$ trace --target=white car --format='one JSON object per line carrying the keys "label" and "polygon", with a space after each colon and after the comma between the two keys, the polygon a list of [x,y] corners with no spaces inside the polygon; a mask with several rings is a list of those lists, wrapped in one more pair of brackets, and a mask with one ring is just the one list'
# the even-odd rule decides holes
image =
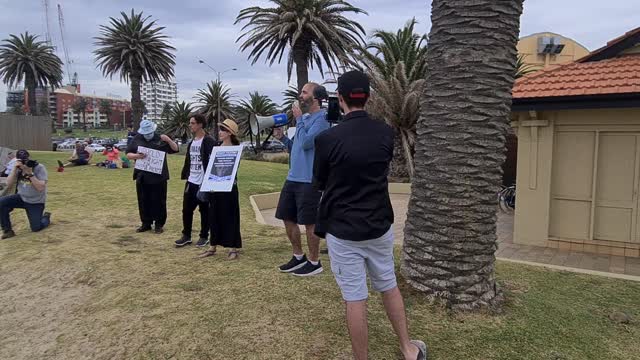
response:
{"label": "white car", "polygon": [[105,147],[101,145],[97,144],[94,143],[87,146],[88,147],[92,149],[96,152],[103,152],[105,149]]}
{"label": "white car", "polygon": [[71,151],[75,150],[75,142],[64,142],[60,144],[59,144],[56,149],[58,151]]}

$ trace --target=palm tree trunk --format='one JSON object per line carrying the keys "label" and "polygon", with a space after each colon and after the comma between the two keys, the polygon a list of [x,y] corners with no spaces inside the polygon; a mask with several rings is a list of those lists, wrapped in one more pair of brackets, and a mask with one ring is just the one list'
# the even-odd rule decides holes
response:
{"label": "palm tree trunk", "polygon": [[82,112],[83,122],[83,131],[86,132],[87,132],[86,114],[86,112],[85,111]]}
{"label": "palm tree trunk", "polygon": [[25,85],[27,89],[27,92],[29,113],[33,116],[38,114],[37,110],[36,99],[36,84],[35,80],[32,75],[27,74],[25,78]]}
{"label": "palm tree trunk", "polygon": [[432,22],[427,60],[427,79],[421,106],[422,115],[418,123],[415,162],[416,169],[405,230],[403,251],[402,272],[409,284],[432,299],[440,299],[454,310],[470,310],[501,305],[502,295],[495,280],[496,220],[497,199],[496,194],[500,187],[502,171],[501,166],[505,158],[505,136],[507,132],[515,65],[520,16],[522,12],[522,0],[508,1],[479,0],[472,2],[466,1],[434,0],[432,4]]}
{"label": "palm tree trunk", "polygon": [[[308,55],[304,45],[298,45],[293,49],[294,55],[294,62],[296,66],[296,70],[298,91],[300,93],[303,87],[308,81]],[[297,43],[301,44],[302,40]]]}
{"label": "palm tree trunk", "polygon": [[141,100],[140,89],[142,78],[142,73],[138,70],[134,70],[130,76],[131,82],[131,98],[132,116],[132,120],[134,131],[138,130],[143,113],[143,105]]}
{"label": "palm tree trunk", "polygon": [[396,129],[395,132],[394,142],[393,159],[390,165],[390,176],[393,180],[395,182],[402,180],[409,180],[409,173],[404,149],[403,144],[402,136],[399,130]]}

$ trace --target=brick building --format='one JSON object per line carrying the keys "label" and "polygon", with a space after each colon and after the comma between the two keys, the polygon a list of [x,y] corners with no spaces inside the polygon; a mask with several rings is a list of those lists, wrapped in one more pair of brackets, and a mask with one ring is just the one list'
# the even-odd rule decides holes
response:
{"label": "brick building", "polygon": [[[80,87],[66,86],[51,93],[49,99],[49,107],[51,112],[51,116],[56,120],[56,125],[60,127],[81,127],[83,124],[82,114],[74,111],[73,105],[81,99],[85,100],[87,104],[86,114],[85,112],[87,126],[92,127],[111,127],[115,125],[122,127],[131,123],[131,106],[129,101],[117,98],[105,97],[83,94],[79,91]],[[104,101],[109,102],[111,109],[111,113],[109,116],[101,111],[101,103]]]}

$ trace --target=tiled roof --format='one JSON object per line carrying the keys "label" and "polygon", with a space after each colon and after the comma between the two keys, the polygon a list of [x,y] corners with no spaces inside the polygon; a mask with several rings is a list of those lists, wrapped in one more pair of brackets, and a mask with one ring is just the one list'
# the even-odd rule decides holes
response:
{"label": "tiled roof", "polygon": [[513,99],[534,98],[615,94],[640,93],[640,54],[631,54],[598,61],[586,62],[576,62],[536,72],[517,80],[513,89]]}

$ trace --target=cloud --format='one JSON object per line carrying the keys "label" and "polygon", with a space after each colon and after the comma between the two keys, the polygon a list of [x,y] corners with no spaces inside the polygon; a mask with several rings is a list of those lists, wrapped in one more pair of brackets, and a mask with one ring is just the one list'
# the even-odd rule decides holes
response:
{"label": "cloud", "polygon": [[[288,87],[285,64],[275,64],[270,67],[260,60],[252,66],[246,54],[240,52],[236,39],[240,33],[241,25],[233,25],[238,12],[248,6],[272,6],[269,1],[236,0],[232,1],[184,0],[177,2],[164,2],[153,0],[126,1],[122,0],[103,1],[93,0],[50,0],[49,25],[54,43],[59,47],[58,53],[62,55],[56,5],[60,3],[63,9],[66,29],[65,38],[74,71],[78,73],[83,92],[99,95],[117,94],[125,98],[131,97],[128,85],[115,78],[111,80],[102,76],[93,59],[93,38],[99,34],[99,26],[108,24],[110,16],[119,17],[121,11],[130,12],[132,7],[153,16],[171,38],[170,42],[176,49],[176,79],[179,91],[179,99],[191,102],[197,90],[216,77],[215,73],[197,61],[201,58],[219,71],[234,68],[238,70],[224,73],[223,79],[239,97],[247,97],[250,91],[260,91],[278,102],[282,100],[281,92]],[[544,31],[552,31],[574,39],[591,49],[598,48],[610,40],[637,26],[635,1],[610,0],[605,3],[592,0],[530,0],[525,2],[525,10],[521,23],[521,35]],[[396,30],[412,17],[416,17],[419,23],[417,31],[428,33],[430,25],[430,8],[427,1],[417,0],[390,1],[386,0],[352,0],[351,4],[366,10],[370,14],[351,17],[362,24],[367,32],[377,29]],[[0,0],[0,38],[5,38],[11,33],[30,32],[44,34],[47,29],[42,1],[14,1]],[[0,83],[0,111],[5,109],[6,86]],[[310,78],[316,81],[323,81],[318,71],[310,73]]]}

